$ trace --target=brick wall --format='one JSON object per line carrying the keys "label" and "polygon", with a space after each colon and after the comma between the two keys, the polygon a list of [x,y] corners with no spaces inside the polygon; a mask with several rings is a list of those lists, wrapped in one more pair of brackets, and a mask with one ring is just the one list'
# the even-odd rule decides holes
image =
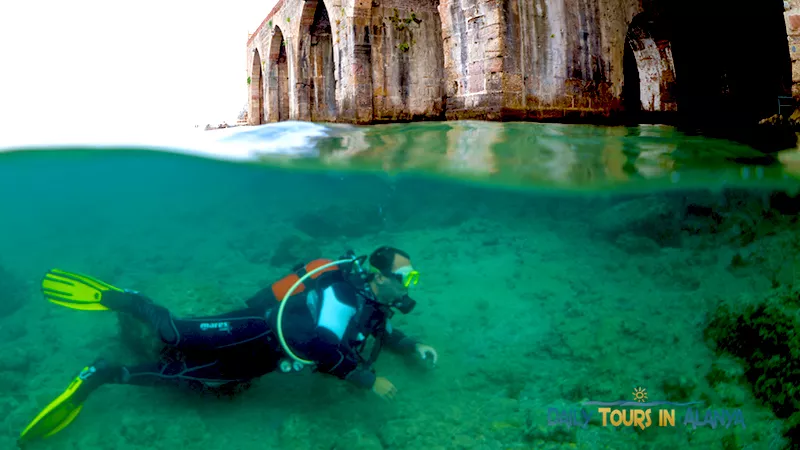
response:
{"label": "brick wall", "polygon": [[784,2],[787,31],[789,50],[792,63],[792,95],[795,97],[800,97],[800,0],[791,0]]}

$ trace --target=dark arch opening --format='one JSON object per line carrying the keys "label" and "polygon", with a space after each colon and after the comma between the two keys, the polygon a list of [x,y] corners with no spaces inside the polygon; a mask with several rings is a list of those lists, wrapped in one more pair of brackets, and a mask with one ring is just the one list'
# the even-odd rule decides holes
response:
{"label": "dark arch opening", "polygon": [[791,93],[791,63],[782,0],[765,0],[749,3],[746,8],[724,8],[691,0],[651,0],[650,8],[662,10],[672,27],[676,73],[679,77],[680,89],[677,98],[683,124],[692,129],[700,129],[706,133],[738,140],[763,149],[771,146],[779,148],[796,143],[796,137],[792,134],[789,141],[778,135],[764,135],[765,129],[758,126],[758,120],[778,113],[778,97]]}
{"label": "dark arch opening", "polygon": [[639,72],[632,47],[626,40],[623,62],[623,70],[624,76],[622,94],[622,105],[624,110],[628,116],[640,115],[642,108],[640,90],[640,85]]}
{"label": "dark arch opening", "polygon": [[282,31],[279,27],[276,27],[270,44],[269,77],[269,120],[273,122],[289,120],[290,105],[289,92],[289,82],[288,61],[285,42]]}
{"label": "dark arch opening", "polygon": [[299,75],[297,84],[298,104],[301,119],[315,121],[335,121],[337,114],[335,67],[333,37],[330,21],[327,10],[322,0],[311,0],[305,2],[301,18],[301,36],[297,61],[299,62]]}

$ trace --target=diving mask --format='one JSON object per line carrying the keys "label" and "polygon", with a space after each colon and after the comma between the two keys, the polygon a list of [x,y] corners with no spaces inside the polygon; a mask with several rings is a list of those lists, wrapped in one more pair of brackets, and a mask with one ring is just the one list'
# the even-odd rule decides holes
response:
{"label": "diving mask", "polygon": [[408,288],[412,285],[416,285],[418,283],[420,275],[418,271],[414,270],[412,266],[404,266],[395,271],[390,274],[401,283],[402,283],[405,288]]}
{"label": "diving mask", "polygon": [[[404,266],[393,272],[391,272],[391,276],[403,285],[407,290],[410,286],[418,284],[419,279],[419,272],[415,270],[410,266]],[[402,313],[407,314],[411,312],[416,305],[416,301],[414,300],[406,294],[392,303],[392,306]]]}

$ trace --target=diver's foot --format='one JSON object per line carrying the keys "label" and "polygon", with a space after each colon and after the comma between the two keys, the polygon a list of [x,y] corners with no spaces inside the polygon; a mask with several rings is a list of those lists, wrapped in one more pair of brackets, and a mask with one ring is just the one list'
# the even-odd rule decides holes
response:
{"label": "diver's foot", "polygon": [[76,379],[81,379],[82,383],[73,396],[77,401],[81,403],[96,389],[105,384],[119,381],[122,374],[122,368],[119,366],[113,366],[104,359],[100,358],[93,363],[84,368],[78,375]]}
{"label": "diver's foot", "polygon": [[22,432],[17,443],[20,446],[32,440],[49,437],[66,427],[77,417],[82,408],[85,401],[91,393],[104,384],[117,381],[121,373],[120,367],[111,366],[103,359],[99,359],[92,364],[84,367],[72,381],[64,392],[44,408]]}

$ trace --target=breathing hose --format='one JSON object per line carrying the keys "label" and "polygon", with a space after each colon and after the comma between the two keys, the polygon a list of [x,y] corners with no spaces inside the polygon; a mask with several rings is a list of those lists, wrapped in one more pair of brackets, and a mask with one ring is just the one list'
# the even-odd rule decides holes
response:
{"label": "breathing hose", "polygon": [[286,354],[297,362],[306,365],[314,364],[314,362],[302,359],[293,353],[286,342],[283,334],[282,325],[282,320],[283,312],[287,302],[287,300],[302,282],[309,277],[329,267],[342,263],[346,263],[350,262],[358,264],[357,258],[355,257],[348,259],[342,259],[325,264],[307,273],[292,285],[281,301],[278,309],[276,321],[277,334],[281,345]]}

